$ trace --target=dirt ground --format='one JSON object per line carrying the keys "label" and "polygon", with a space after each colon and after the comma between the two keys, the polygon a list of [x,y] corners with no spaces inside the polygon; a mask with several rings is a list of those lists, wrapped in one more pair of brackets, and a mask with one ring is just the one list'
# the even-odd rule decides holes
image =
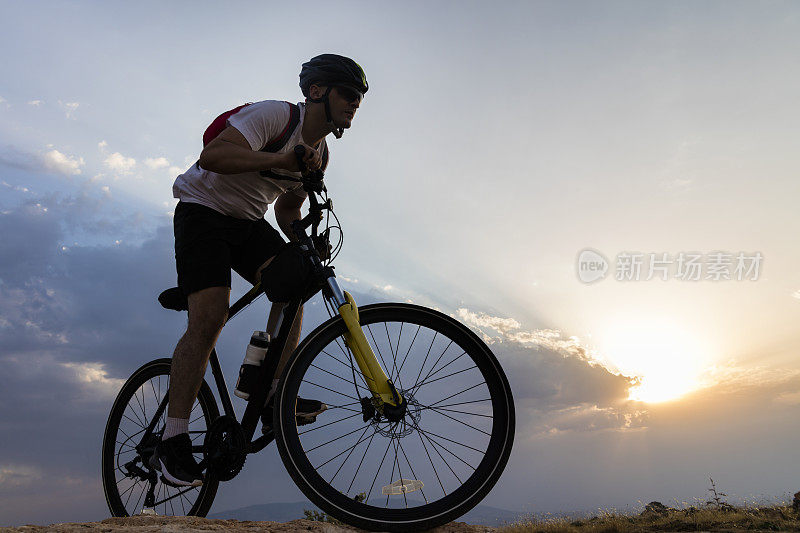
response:
{"label": "dirt ground", "polygon": [[[233,533],[246,533],[262,531],[286,533],[305,532],[337,533],[341,532],[364,531],[354,528],[339,526],[327,523],[300,519],[284,523],[261,521],[247,521],[208,519],[195,517],[169,517],[137,516],[124,518],[110,518],[99,522],[54,524],[46,526],[29,525],[13,528],[0,528],[0,533],[16,532],[23,533],[55,532],[60,533],[95,532],[99,533],[112,532],[141,533],[173,533],[223,531]],[[487,533],[496,531],[495,528],[467,524],[462,522],[453,522],[429,531],[433,533]]]}

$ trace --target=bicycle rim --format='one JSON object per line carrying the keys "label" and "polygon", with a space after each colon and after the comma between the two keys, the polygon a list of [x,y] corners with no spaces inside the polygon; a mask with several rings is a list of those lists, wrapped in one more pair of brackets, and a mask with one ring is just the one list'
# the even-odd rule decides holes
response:
{"label": "bicycle rim", "polygon": [[[149,453],[140,454],[135,448],[140,442],[169,386],[170,359],[159,359],[146,364],[135,372],[124,385],[116,399],[108,420],[104,436],[102,455],[102,467],[104,491],[109,508],[113,516],[130,516],[141,514],[149,482],[136,476],[127,475],[137,468],[149,473],[151,469],[148,464]],[[159,472],[154,492],[156,504],[153,508],[158,515],[171,516],[192,515],[205,516],[213,501],[219,482],[208,476],[203,486],[174,488],[161,482],[161,477]],[[197,461],[202,460],[202,448],[207,426],[220,415],[210,389],[204,380],[190,415],[189,432]],[[166,413],[162,413],[149,444],[154,445],[160,438],[166,419]]]}
{"label": "bicycle rim", "polygon": [[[277,443],[287,469],[306,496],[332,516],[365,529],[399,531],[427,529],[455,519],[478,503],[496,483],[507,461],[513,444],[514,424],[513,400],[506,376],[488,347],[470,330],[450,317],[429,309],[407,304],[377,304],[359,308],[360,322],[376,357],[410,406],[401,422],[365,420],[360,398],[371,396],[342,338],[346,326],[338,316],[319,327],[301,344],[284,374],[275,413],[278,428]],[[296,426],[293,400],[298,396],[321,400],[330,407],[312,425]]]}

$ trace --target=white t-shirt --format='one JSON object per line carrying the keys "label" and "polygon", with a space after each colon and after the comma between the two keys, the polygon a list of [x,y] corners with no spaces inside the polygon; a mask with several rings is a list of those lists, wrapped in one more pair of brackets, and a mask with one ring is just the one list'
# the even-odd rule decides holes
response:
{"label": "white t-shirt", "polygon": [[[308,195],[297,181],[285,181],[262,176],[257,172],[234,174],[219,174],[204,169],[194,163],[187,171],[177,177],[173,185],[173,196],[185,202],[197,203],[211,208],[223,214],[242,219],[256,220],[264,217],[269,205],[285,192],[290,191],[303,199]],[[283,101],[267,100],[248,105],[227,119],[227,124],[236,128],[246,139],[254,151],[259,151],[271,140],[279,136],[288,123],[290,114],[289,105]],[[288,153],[302,141],[302,129],[305,113],[304,103],[298,103],[300,114],[299,124],[283,147],[275,153]],[[300,178],[300,174],[282,169],[272,169],[272,173]],[[323,150],[325,142],[324,138],[318,149]]]}

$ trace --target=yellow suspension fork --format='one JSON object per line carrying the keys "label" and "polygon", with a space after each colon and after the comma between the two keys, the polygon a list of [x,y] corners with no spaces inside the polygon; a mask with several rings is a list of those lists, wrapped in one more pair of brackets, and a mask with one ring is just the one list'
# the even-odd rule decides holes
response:
{"label": "yellow suspension fork", "polygon": [[344,320],[348,330],[344,335],[347,344],[352,353],[367,384],[375,399],[379,399],[381,403],[393,406],[399,406],[404,400],[386,375],[375,356],[366,338],[360,325],[357,306],[353,298],[348,292],[344,291],[345,303],[340,306],[338,310]]}

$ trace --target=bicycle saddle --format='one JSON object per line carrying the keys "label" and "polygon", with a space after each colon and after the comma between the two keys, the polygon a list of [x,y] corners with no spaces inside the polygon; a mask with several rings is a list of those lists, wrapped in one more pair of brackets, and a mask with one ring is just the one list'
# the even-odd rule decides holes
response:
{"label": "bicycle saddle", "polygon": [[158,297],[158,301],[164,308],[179,311],[183,311],[188,310],[188,299],[178,287],[173,287],[162,292]]}

